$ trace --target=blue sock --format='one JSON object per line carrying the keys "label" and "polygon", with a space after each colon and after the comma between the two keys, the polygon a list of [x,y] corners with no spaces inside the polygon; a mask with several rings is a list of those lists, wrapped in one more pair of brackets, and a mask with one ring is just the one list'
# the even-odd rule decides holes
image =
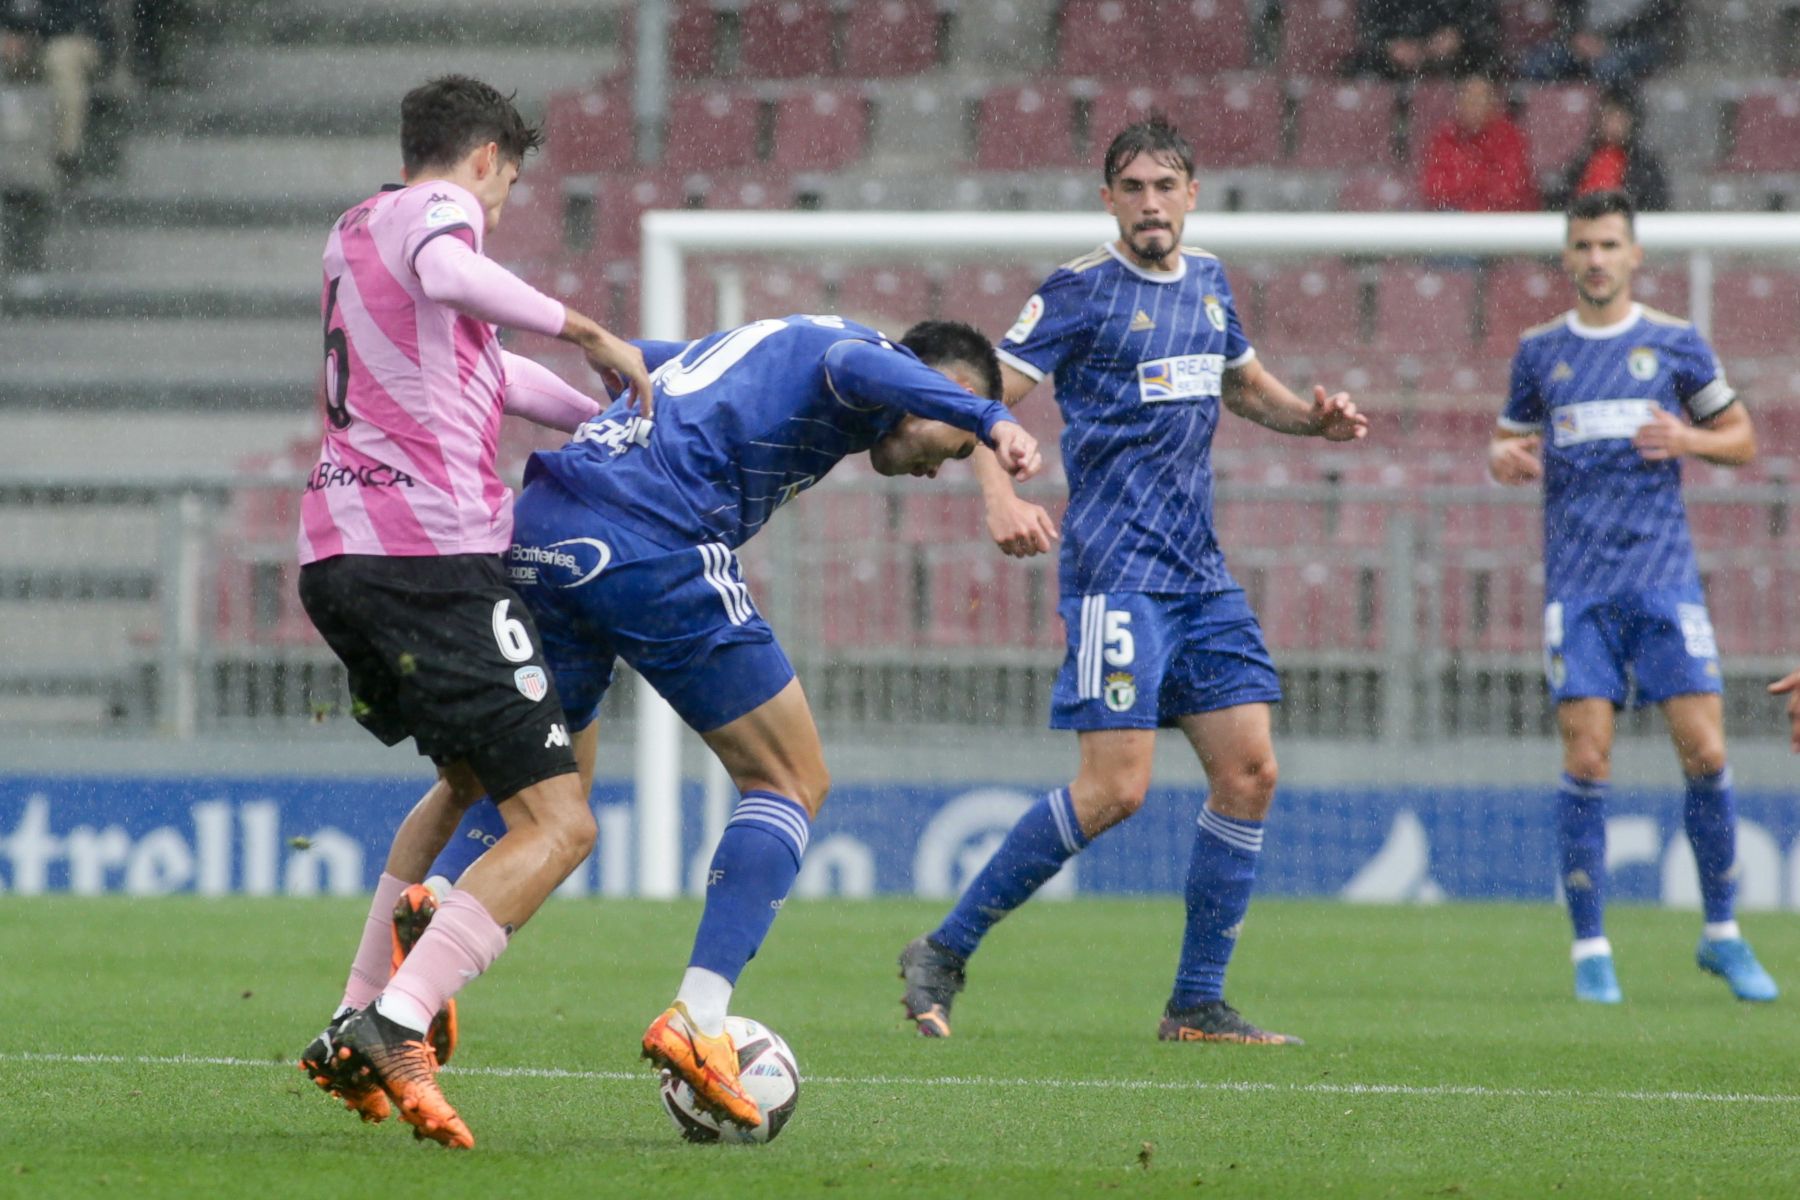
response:
{"label": "blue sock", "polygon": [[506,833],[506,825],[497,807],[491,800],[484,798],[469,807],[455,832],[428,870],[426,878],[442,875],[455,884],[468,868]]}
{"label": "blue sock", "polygon": [[1561,778],[1557,795],[1557,824],[1562,882],[1576,940],[1604,937],[1603,912],[1606,880],[1605,851],[1605,807],[1610,787],[1606,781],[1581,780],[1565,773]]}
{"label": "blue sock", "polygon": [[1087,846],[1089,839],[1082,833],[1067,787],[1049,793],[1022,815],[930,939],[964,958],[971,956],[992,925],[1026,901],[1072,857]]}
{"label": "blue sock", "polygon": [[1736,862],[1736,813],[1730,770],[1726,768],[1713,775],[1690,777],[1685,782],[1684,825],[1696,858],[1706,922],[1715,923],[1732,921],[1737,883]]}
{"label": "blue sock", "polygon": [[745,791],[721,837],[710,866],[705,904],[689,965],[713,972],[735,985],[740,972],[758,950],[798,874],[809,836],[810,821],[806,808],[791,799],[766,791]]}
{"label": "blue sock", "polygon": [[1264,822],[1228,818],[1204,805],[1199,816],[1185,892],[1187,918],[1169,1011],[1184,1011],[1205,1002],[1222,1000],[1226,970],[1247,912],[1263,840]]}

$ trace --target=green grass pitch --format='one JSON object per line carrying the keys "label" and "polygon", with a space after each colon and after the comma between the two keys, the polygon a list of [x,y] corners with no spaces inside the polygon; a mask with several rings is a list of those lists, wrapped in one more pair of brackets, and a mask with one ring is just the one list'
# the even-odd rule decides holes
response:
{"label": "green grass pitch", "polygon": [[[0,1196],[472,1197],[599,1196],[1033,1196],[1073,1195],[1511,1197],[1800,1196],[1800,994],[1765,1007],[1741,1004],[1691,965],[1697,915],[1621,908],[1611,922],[1627,1004],[1611,1011],[1577,1006],[1570,997],[1564,917],[1549,906],[1460,905],[1412,910],[1263,900],[1256,905],[1233,971],[1231,997],[1252,1019],[1308,1038],[1300,1049],[1157,1044],[1152,1035],[1180,936],[1177,900],[1086,900],[1030,906],[998,929],[976,962],[949,1042],[919,1040],[900,1016],[894,954],[940,910],[920,901],[793,902],[742,983],[734,1009],[767,1022],[791,1040],[807,1079],[794,1123],[769,1148],[689,1147],[674,1134],[635,1040],[672,994],[698,912],[693,903],[554,902],[463,1000],[463,1045],[444,1084],[479,1139],[469,1154],[414,1142],[398,1123],[367,1128],[326,1100],[290,1063],[333,1006],[364,909],[362,901],[4,898],[0,934]],[[1746,928],[1778,981],[1800,989],[1800,921],[1787,914],[1750,917]]]}

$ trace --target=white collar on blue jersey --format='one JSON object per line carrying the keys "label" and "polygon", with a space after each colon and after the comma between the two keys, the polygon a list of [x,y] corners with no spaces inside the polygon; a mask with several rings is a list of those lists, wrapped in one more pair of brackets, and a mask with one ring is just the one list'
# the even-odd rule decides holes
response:
{"label": "white collar on blue jersey", "polygon": [[1575,310],[1570,310],[1566,315],[1566,322],[1569,330],[1577,336],[1587,339],[1600,340],[1616,337],[1624,333],[1637,323],[1642,316],[1643,304],[1634,302],[1627,316],[1608,326],[1590,326],[1579,321]]}
{"label": "white collar on blue jersey", "polygon": [[1170,283],[1177,282],[1184,278],[1187,270],[1186,257],[1177,246],[1178,267],[1171,271],[1154,271],[1137,265],[1121,252],[1115,241],[1108,241],[1105,248],[1125,268],[1143,279],[1158,283]]}

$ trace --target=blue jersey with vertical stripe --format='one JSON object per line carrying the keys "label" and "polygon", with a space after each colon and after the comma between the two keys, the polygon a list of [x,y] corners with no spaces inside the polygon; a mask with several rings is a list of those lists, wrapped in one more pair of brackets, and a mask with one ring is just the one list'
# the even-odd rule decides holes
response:
{"label": "blue jersey with vertical stripe", "polygon": [[572,441],[557,450],[532,455],[525,482],[548,473],[573,495],[639,534],[671,549],[703,542],[720,542],[735,549],[761,528],[777,508],[820,480],[844,457],[867,450],[908,412],[990,437],[994,423],[1012,419],[1000,402],[977,397],[873,329],[833,316],[794,315],[717,332],[689,343],[637,342],[653,372],[654,420],[645,421],[622,399],[577,430]]}
{"label": "blue jersey with vertical stripe", "polygon": [[1036,380],[1053,374],[1056,399],[1066,424],[1060,441],[1070,497],[1062,529],[1060,584],[1064,597],[1105,592],[1206,593],[1235,588],[1213,529],[1211,443],[1220,417],[1223,373],[1253,359],[1220,261],[1205,251],[1182,246],[1175,270],[1149,271],[1129,262],[1110,243],[1066,264],[1046,279],[999,346],[1001,360]]}
{"label": "blue jersey with vertical stripe", "polygon": [[1525,332],[1513,362],[1510,395],[1499,424],[1515,433],[1541,433],[1543,438],[1546,595],[1551,600],[1614,595],[1678,586],[1698,586],[1699,578],[1680,487],[1679,461],[1648,461],[1633,447],[1632,438],[1656,408],[1700,422],[1720,414],[1736,399],[1712,348],[1690,322],[1635,304],[1629,317],[1610,327],[1580,325],[1573,312]]}

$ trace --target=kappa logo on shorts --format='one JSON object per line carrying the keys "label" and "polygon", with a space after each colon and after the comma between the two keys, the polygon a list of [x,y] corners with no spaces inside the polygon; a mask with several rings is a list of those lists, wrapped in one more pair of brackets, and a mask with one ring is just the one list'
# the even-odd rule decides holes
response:
{"label": "kappa logo on shorts", "polygon": [[543,669],[534,665],[517,668],[514,676],[515,684],[519,692],[526,698],[534,702],[542,701],[548,694],[549,687],[547,677]]}
{"label": "kappa logo on shorts", "polygon": [[565,747],[571,746],[571,739],[564,725],[560,724],[552,724],[545,741],[544,748]]}

